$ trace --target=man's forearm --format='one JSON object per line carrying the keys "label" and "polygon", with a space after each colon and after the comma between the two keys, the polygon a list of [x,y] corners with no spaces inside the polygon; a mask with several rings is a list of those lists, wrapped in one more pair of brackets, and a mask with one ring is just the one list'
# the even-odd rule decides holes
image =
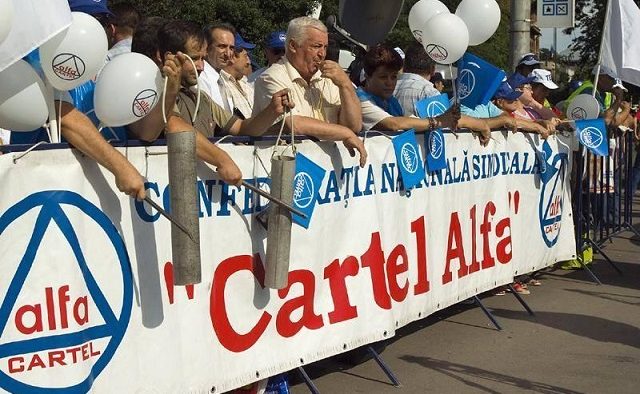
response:
{"label": "man's forearm", "polygon": [[362,121],[361,104],[352,86],[342,87],[340,89],[341,107],[339,115],[339,123],[357,133],[362,131]]}
{"label": "man's forearm", "polygon": [[[341,141],[349,137],[354,134],[353,131],[346,127],[341,125],[328,123],[312,118],[298,115],[294,115],[293,118],[294,126],[296,134],[301,134],[314,137],[322,140]],[[289,131],[291,127],[291,119],[288,115],[286,118],[286,126]]]}

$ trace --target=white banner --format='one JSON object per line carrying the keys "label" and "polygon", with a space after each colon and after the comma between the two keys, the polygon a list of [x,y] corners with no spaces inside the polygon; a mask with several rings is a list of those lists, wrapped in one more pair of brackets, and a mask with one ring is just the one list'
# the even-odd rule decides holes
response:
{"label": "white banner", "polygon": [[563,28],[574,27],[575,19],[575,0],[537,0],[537,18],[536,25],[541,28]]}
{"label": "white banner", "polygon": [[[494,132],[490,146],[484,149],[470,134],[447,135],[448,169],[428,175],[420,187],[409,192],[402,190],[391,142],[383,135],[366,139],[370,161],[361,169],[340,144],[303,142],[298,150],[328,171],[319,190],[320,199],[308,229],[293,225],[288,289],[272,290],[262,288],[266,232],[254,219],[266,202],[246,190],[223,184],[208,166],[199,165],[200,223],[203,283],[184,288],[172,286],[170,223],[149,208],[117,192],[112,176],[92,161],[68,150],[34,151],[14,163],[15,154],[0,155],[0,181],[5,187],[0,195],[0,300],[0,388],[23,394],[63,388],[73,392],[222,392],[372,342],[392,337],[396,329],[471,296],[512,281],[513,277],[576,256],[569,195],[570,147],[551,137],[552,155],[537,155],[523,135]],[[168,208],[167,160],[164,147],[128,148],[125,153],[147,178],[149,194]],[[268,180],[261,162],[269,164],[270,147],[224,145],[246,176],[264,186]],[[546,183],[540,181],[538,157],[544,157],[554,175]]]}
{"label": "white banner", "polygon": [[10,30],[5,40],[0,43],[0,72],[32,51],[66,28],[71,24],[71,13],[67,0],[0,0],[3,3],[1,9],[7,13],[0,18],[3,24],[10,24]]}
{"label": "white banner", "polygon": [[603,29],[603,35],[601,55],[601,64],[608,67],[615,72],[620,79],[631,84],[640,85],[640,31],[637,26],[637,22],[640,17],[640,10],[633,0],[609,0],[607,11],[609,13],[608,22]]}

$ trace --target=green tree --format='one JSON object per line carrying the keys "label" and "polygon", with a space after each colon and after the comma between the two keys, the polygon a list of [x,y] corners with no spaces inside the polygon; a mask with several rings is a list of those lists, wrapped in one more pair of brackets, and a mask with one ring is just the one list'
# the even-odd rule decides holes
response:
{"label": "green tree", "polygon": [[161,16],[169,18],[186,19],[205,25],[218,20],[230,23],[236,27],[246,40],[260,44],[268,33],[278,30],[286,30],[287,23],[295,17],[307,14],[314,4],[314,0],[272,0],[266,1],[244,0],[113,0],[111,4],[126,2],[133,4],[144,16]]}

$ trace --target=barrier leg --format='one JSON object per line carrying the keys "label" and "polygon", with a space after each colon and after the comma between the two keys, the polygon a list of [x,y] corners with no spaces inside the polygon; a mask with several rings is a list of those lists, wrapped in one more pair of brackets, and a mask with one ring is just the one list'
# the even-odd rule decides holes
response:
{"label": "barrier leg", "polygon": [[602,248],[595,242],[589,238],[585,240],[592,245],[602,257],[604,257],[607,262],[621,275],[624,275],[622,271],[604,252]]}
{"label": "barrier leg", "polygon": [[312,394],[319,394],[319,391],[315,385],[306,372],[303,367],[298,367],[297,369]]}
{"label": "barrier leg", "polygon": [[498,322],[492,314],[484,305],[480,299],[476,296],[473,297],[475,301],[485,314],[491,321],[496,328],[501,331],[503,329],[502,328]]}
{"label": "barrier leg", "polygon": [[513,284],[509,284],[508,286],[511,291],[511,292],[515,297],[528,313],[529,315],[534,316],[536,315],[533,311],[524,300],[515,290],[512,285]]}
{"label": "barrier leg", "polygon": [[376,362],[387,376],[395,387],[401,387],[402,385],[396,377],[392,371],[372,346],[368,346],[367,349],[372,356]]}

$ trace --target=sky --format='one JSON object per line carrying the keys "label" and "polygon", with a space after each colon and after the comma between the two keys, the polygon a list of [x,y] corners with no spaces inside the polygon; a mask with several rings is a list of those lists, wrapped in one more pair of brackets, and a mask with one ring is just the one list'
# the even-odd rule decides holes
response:
{"label": "sky", "polygon": [[[557,39],[557,51],[560,52],[564,50],[571,44],[573,37],[577,35],[576,31],[571,35],[567,35],[563,33],[561,28],[558,28]],[[541,28],[542,36],[540,39],[540,47],[549,49],[553,46],[554,40],[554,28]]]}

